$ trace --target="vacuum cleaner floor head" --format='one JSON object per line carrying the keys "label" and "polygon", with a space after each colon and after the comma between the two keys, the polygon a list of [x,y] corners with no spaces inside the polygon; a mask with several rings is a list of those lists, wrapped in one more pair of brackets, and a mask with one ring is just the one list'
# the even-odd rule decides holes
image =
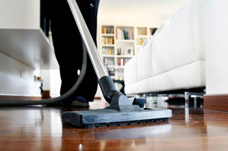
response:
{"label": "vacuum cleaner floor head", "polygon": [[71,125],[75,127],[87,128],[113,126],[132,125],[144,123],[151,123],[161,121],[168,121],[168,118],[172,116],[172,114],[171,110],[167,109],[145,109],[141,111],[129,112],[131,111],[121,111],[121,112],[114,109],[105,108],[105,109],[92,110],[80,111],[71,111],[63,113],[63,118],[62,116],[63,122],[64,122]]}

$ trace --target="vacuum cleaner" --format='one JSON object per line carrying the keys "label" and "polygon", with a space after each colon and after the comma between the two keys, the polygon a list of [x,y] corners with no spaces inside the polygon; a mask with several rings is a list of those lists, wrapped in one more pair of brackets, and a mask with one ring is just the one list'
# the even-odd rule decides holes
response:
{"label": "vacuum cleaner", "polygon": [[91,35],[87,26],[83,18],[79,8],[75,0],[67,0],[82,38],[87,49],[83,49],[83,62],[82,66],[81,73],[77,81],[71,89],[60,97],[51,99],[46,99],[38,101],[26,100],[21,101],[9,100],[0,100],[0,105],[8,106],[23,105],[43,105],[55,103],[66,99],[73,93],[75,92],[83,79],[86,71],[87,61],[87,53],[88,53],[92,63],[95,71],[98,78],[98,82],[102,92],[105,99],[110,105],[104,109],[93,110],[75,111],[68,111],[63,113],[62,117],[62,121],[68,124],[72,125],[76,127],[83,127],[87,128],[94,127],[107,126],[124,125],[128,125],[160,121],[167,121],[172,115],[172,111],[168,109],[144,109],[143,106],[133,105],[129,99],[123,94],[116,89],[112,80],[109,76],[107,71],[103,64]]}
{"label": "vacuum cleaner", "polygon": [[69,5],[80,33],[88,51],[89,55],[98,78],[98,82],[106,101],[111,105],[104,109],[81,111],[70,111],[63,113],[62,119],[63,121],[77,127],[90,127],[120,125],[125,125],[141,123],[159,121],[167,120],[172,114],[171,110],[167,109],[146,109],[142,108],[138,105],[132,105],[131,101],[123,94],[121,92],[117,91],[114,85],[112,79],[108,75],[107,71],[104,67],[99,55],[95,44],[80,11],[80,10],[75,0],[68,0]]}

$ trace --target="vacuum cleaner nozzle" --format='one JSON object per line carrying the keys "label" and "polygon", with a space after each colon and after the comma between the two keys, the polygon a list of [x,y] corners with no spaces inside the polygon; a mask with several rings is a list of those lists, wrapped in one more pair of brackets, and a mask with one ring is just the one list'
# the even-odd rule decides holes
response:
{"label": "vacuum cleaner nozzle", "polygon": [[138,107],[138,105],[130,105],[137,109],[135,110],[137,111],[132,111],[132,107],[131,106],[129,110],[128,107],[123,105],[124,106],[120,106],[120,108],[125,108],[125,111],[121,111],[108,107],[104,109],[93,110],[81,111],[71,111],[63,113],[63,122],[65,122],[76,127],[89,128],[105,126],[114,126],[131,125],[144,123],[148,123],[160,121],[167,121],[169,117],[173,116],[172,115],[171,110],[167,109],[148,109],[142,110],[141,107],[139,112]]}
{"label": "vacuum cleaner nozzle", "polygon": [[77,127],[86,127],[84,128],[93,127],[107,126],[120,125],[128,125],[151,122],[160,121],[164,121],[168,120],[168,118],[172,116],[172,114],[171,110],[167,109],[146,109],[142,108],[141,109],[139,105],[132,105],[131,101],[124,95],[120,92],[116,90],[113,86],[112,80],[109,76],[105,76],[99,80],[99,83],[105,98],[107,102],[110,102],[110,106],[104,109],[93,110],[81,111],[71,111],[63,113],[62,117],[63,121]]}

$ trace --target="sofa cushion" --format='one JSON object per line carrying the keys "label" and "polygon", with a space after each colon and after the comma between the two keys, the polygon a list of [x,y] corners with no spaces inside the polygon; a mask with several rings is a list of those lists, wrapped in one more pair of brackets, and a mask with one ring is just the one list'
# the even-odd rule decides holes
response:
{"label": "sofa cushion", "polygon": [[136,60],[137,68],[136,66],[137,72],[137,79],[138,81],[151,77],[153,75],[152,60],[152,40],[149,40],[146,44],[142,46],[137,55],[137,62]]}
{"label": "sofa cushion", "polygon": [[206,85],[205,78],[205,61],[196,61],[194,62],[180,67],[158,75],[153,77],[153,83],[154,89],[150,92],[163,91],[171,90],[184,89],[199,87],[202,87]]}
{"label": "sofa cushion", "polygon": [[133,83],[137,81],[137,73],[136,66],[137,68],[136,61],[137,56],[136,56],[134,57],[125,64],[124,69],[124,76],[125,84],[129,84]]}
{"label": "sofa cushion", "polygon": [[152,57],[154,73],[156,75],[163,73],[193,62],[197,60],[204,60],[204,56],[202,48],[198,45],[202,45],[198,35],[199,27],[199,23],[197,13],[195,13],[198,5],[194,5],[195,1],[191,1],[188,5],[178,11],[170,18],[169,22],[159,33],[154,36],[153,43],[153,47],[152,49],[153,53]]}

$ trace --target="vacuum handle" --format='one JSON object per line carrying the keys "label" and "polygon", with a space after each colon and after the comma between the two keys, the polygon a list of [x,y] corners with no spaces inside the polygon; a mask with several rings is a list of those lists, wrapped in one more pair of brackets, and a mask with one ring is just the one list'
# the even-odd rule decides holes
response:
{"label": "vacuum handle", "polygon": [[95,71],[98,78],[99,79],[105,76],[108,76],[108,73],[105,67],[104,66],[99,54],[97,50],[97,48],[95,44],[87,26],[83,17],[77,4],[75,0],[68,0],[69,5],[72,13],[74,17],[76,23],[82,38],[86,46],[87,50],[88,53],[92,63]]}

